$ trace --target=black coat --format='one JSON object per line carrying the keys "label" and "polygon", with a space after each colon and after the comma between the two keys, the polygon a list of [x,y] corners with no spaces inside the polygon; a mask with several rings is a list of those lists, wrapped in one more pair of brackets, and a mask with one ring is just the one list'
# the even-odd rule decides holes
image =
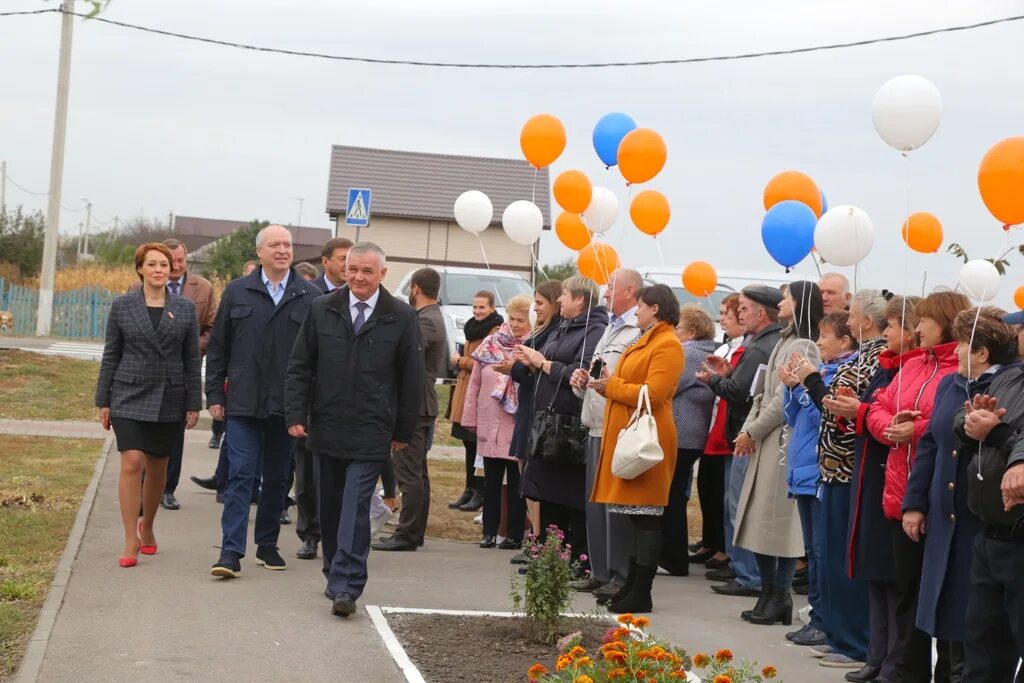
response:
{"label": "black coat", "polygon": [[909,477],[902,507],[903,512],[914,510],[926,513],[923,565],[916,622],[919,629],[937,638],[960,642],[965,640],[966,607],[974,540],[982,525],[980,520],[967,508],[968,459],[960,457],[954,438],[954,418],[970,395],[985,394],[993,379],[1006,368],[1002,367],[994,373],[986,373],[968,386],[964,377],[955,373],[942,379],[937,390],[928,429],[919,442]]}
{"label": "black coat", "polygon": [[[224,290],[218,310],[206,356],[206,393],[208,405],[224,405],[228,417],[249,417],[262,419],[271,415],[284,416],[284,385],[285,371],[294,341],[314,299],[323,295],[319,289],[290,270],[286,289],[279,304],[275,305],[262,279],[263,271],[260,265],[249,275],[232,281]],[[225,398],[225,380],[229,388]]]}
{"label": "black coat", "polygon": [[[536,375],[520,362],[515,362],[511,368],[510,376],[518,384],[518,407],[516,412],[510,454],[521,460],[525,460],[528,454],[533,413],[533,398]],[[524,342],[524,346],[541,350],[557,329],[562,319],[556,316],[548,325],[535,336]]]}
{"label": "black coat", "polygon": [[726,438],[731,445],[739,435],[752,407],[753,397],[751,390],[760,366],[767,366],[770,356],[781,338],[781,324],[774,323],[755,335],[745,338],[743,344],[744,352],[730,376],[712,375],[709,385],[717,396],[728,402],[728,409],[726,421]]}
{"label": "black coat", "polygon": [[388,460],[392,441],[408,443],[412,440],[423,395],[425,371],[418,315],[412,307],[394,297],[382,287],[374,310],[356,335],[350,309],[350,292],[347,286],[315,300],[296,340],[287,365],[286,397],[288,425],[307,425],[307,447],[314,453],[350,460]]}
{"label": "black coat", "polygon": [[[571,320],[563,321],[542,350],[544,358],[551,361],[550,373],[538,373],[536,379],[534,403],[531,415],[550,406],[558,414],[580,416],[582,411],[582,400],[575,395],[569,383],[573,371],[578,367],[589,368],[594,351],[607,326],[608,318],[606,309],[598,307]],[[523,476],[523,495],[528,498],[584,510],[586,502],[585,465],[556,466],[529,457]]]}

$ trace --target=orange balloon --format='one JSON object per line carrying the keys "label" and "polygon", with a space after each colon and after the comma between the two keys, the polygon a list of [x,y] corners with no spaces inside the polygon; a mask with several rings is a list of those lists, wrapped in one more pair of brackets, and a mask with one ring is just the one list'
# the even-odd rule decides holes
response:
{"label": "orange balloon", "polygon": [[766,186],[764,192],[764,207],[766,211],[780,202],[788,200],[800,201],[812,209],[816,216],[820,218],[822,211],[822,195],[814,181],[804,173],[797,171],[786,171],[775,176]]}
{"label": "orange balloon", "polygon": [[907,221],[903,225],[901,231],[903,239],[912,250],[922,253],[936,253],[941,246],[943,238],[942,224],[936,216],[928,212],[916,212],[908,217]]}
{"label": "orange balloon", "polygon": [[578,214],[562,211],[556,219],[555,230],[556,235],[563,245],[570,249],[577,251],[581,250],[591,242],[593,234],[586,226]]}
{"label": "orange balloon", "polygon": [[682,274],[682,282],[685,289],[694,296],[703,298],[708,296],[715,291],[718,281],[716,271],[712,265],[703,261],[694,261],[687,265]]}
{"label": "orange balloon", "polygon": [[1024,223],[1024,137],[1014,137],[1005,139],[990,149],[983,158],[978,173],[978,183],[982,200],[992,215],[1003,225],[1016,225]]}
{"label": "orange balloon", "polygon": [[1024,309],[1024,284],[1015,290],[1014,297],[1014,302],[1018,309]]}
{"label": "orange balloon", "polygon": [[548,114],[538,114],[527,121],[521,130],[520,142],[523,153],[527,161],[536,168],[542,168],[550,165],[560,156],[566,145],[566,131],[561,121],[555,116]]}
{"label": "orange balloon", "polygon": [[636,195],[630,206],[630,215],[633,222],[640,231],[652,236],[657,236],[668,224],[670,217],[670,207],[667,198],[661,193],[655,190],[644,190]]}
{"label": "orange balloon", "polygon": [[585,174],[577,170],[569,170],[563,172],[556,177],[553,187],[553,191],[556,201],[565,211],[575,214],[582,214],[589,206],[592,196],[592,184]]}
{"label": "orange balloon", "polygon": [[607,284],[612,273],[622,265],[615,250],[605,242],[592,242],[580,250],[577,261],[577,268],[580,274],[593,280],[600,285]]}
{"label": "orange balloon", "polygon": [[667,149],[664,141],[658,133],[650,129],[638,128],[625,135],[620,143],[617,155],[618,165],[621,173],[628,183],[641,183],[649,181],[661,171],[665,164],[667,157]]}

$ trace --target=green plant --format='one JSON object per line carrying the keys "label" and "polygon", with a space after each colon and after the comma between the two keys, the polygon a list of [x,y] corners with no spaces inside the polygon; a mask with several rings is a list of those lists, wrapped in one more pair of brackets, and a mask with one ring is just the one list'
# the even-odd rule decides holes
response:
{"label": "green plant", "polygon": [[574,564],[571,559],[571,548],[564,544],[564,533],[554,524],[548,527],[543,544],[533,535],[528,538],[530,557],[524,583],[520,584],[517,572],[512,575],[512,598],[514,612],[523,611],[528,638],[541,640],[546,643],[554,643],[562,623],[563,615],[571,602],[573,592],[570,583],[573,578]]}
{"label": "green plant", "polygon": [[267,226],[270,222],[253,220],[248,226],[242,227],[229,235],[221,238],[210,246],[209,251],[208,271],[215,276],[230,280],[240,276],[245,262],[255,258],[255,239],[260,230]]}
{"label": "green plant", "polygon": [[759,683],[777,676],[774,666],[765,666],[758,672],[754,663],[733,664],[733,653],[728,649],[719,650],[714,657],[699,652],[691,659],[683,649],[675,647],[645,631],[649,624],[648,618],[624,614],[617,618],[619,625],[608,630],[598,651],[591,656],[583,646],[578,632],[559,641],[559,654],[554,665],[554,672],[538,662],[527,671],[528,680],[546,683],[593,683],[636,682],[665,683],[692,680],[687,672],[700,670],[703,680],[709,683]]}
{"label": "green plant", "polygon": [[45,218],[40,211],[25,214],[20,206],[12,211],[0,211],[0,252],[3,261],[12,264],[18,269],[18,277],[25,278],[37,275],[41,268],[45,226]]}
{"label": "green plant", "polygon": [[561,281],[578,274],[576,262],[576,258],[568,258],[558,263],[535,267],[535,279],[538,283],[550,280],[557,280]]}

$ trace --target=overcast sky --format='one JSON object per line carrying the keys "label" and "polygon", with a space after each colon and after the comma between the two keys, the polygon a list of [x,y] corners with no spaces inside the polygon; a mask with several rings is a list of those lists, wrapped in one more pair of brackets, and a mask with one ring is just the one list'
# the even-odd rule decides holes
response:
{"label": "overcast sky", "polygon": [[[950,255],[908,255],[898,233],[908,205],[906,162],[876,136],[869,117],[873,94],[889,77],[914,72],[935,82],[945,101],[944,119],[933,140],[909,158],[909,207],[939,215],[948,241],[964,243],[972,257],[994,256],[1006,238],[977,195],[976,171],[984,152],[998,140],[1024,132],[1024,22],[883,45],[722,63],[593,70],[499,71],[364,65],[250,52],[145,34],[94,22],[76,21],[63,204],[80,207],[80,195],[92,200],[97,220],[174,213],[214,217],[295,222],[304,196],[303,225],[329,226],[324,207],[331,144],[519,158],[519,127],[535,112],[559,115],[568,129],[568,147],[551,172],[579,168],[620,195],[620,218],[608,238],[629,265],[658,264],[657,250],[628,221],[625,184],[616,170],[605,171],[591,148],[591,131],[600,115],[621,110],[664,135],[669,163],[648,186],[665,192],[672,204],[673,220],[660,240],[669,265],[704,258],[720,268],[779,270],[761,246],[762,189],[774,174],[791,168],[806,171],[824,189],[831,205],[850,203],[867,210],[876,227],[876,247],[861,267],[860,282],[900,290],[909,265],[910,286],[919,290],[925,269],[929,284],[953,283],[960,263]],[[488,62],[581,62],[673,58],[809,46],[932,29],[1024,13],[1024,2],[1005,0],[965,3],[960,0],[726,2],[490,2],[462,1],[355,3],[332,0],[180,0],[169,2],[113,0],[103,16],[157,28],[282,48],[384,58]],[[13,179],[33,191],[47,190],[60,18],[56,14],[0,20],[0,155]],[[1017,257],[1002,287],[1001,302],[1024,280],[1024,258]],[[541,241],[542,264],[570,255],[551,233]],[[46,201],[8,185],[8,203],[43,209]],[[56,6],[55,0],[3,0],[2,11]],[[62,231],[75,231],[82,212],[64,212]],[[1023,241],[1016,231],[1007,246]]]}

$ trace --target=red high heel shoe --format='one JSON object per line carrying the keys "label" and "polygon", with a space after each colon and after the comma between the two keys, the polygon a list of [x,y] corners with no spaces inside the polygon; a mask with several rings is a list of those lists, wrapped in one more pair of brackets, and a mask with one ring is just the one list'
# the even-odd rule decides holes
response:
{"label": "red high heel shoe", "polygon": [[[140,545],[139,550],[140,553],[151,556],[156,554],[158,549],[158,544],[152,545]],[[138,531],[141,536],[142,530],[142,521],[140,520],[138,524]]]}
{"label": "red high heel shoe", "polygon": [[133,567],[137,565],[137,557],[119,557],[119,563],[120,567],[124,568],[128,568]]}

